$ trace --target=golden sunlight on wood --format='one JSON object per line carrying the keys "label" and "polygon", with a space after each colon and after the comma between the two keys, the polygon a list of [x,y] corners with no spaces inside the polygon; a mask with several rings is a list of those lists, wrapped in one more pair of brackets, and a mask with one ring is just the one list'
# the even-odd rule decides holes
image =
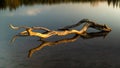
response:
{"label": "golden sunlight on wood", "polygon": [[[33,53],[34,53],[39,50],[40,50],[44,47],[47,46],[51,46],[64,43],[73,42],[79,38],[80,37],[86,39],[97,37],[101,37],[101,36],[105,37],[111,30],[111,28],[104,24],[103,25],[99,24],[98,24],[95,22],[91,21],[87,19],[84,19],[79,22],[75,24],[67,26],[57,30],[49,30],[48,28],[42,27],[28,27],[24,26],[20,27],[16,27],[12,25],[9,26],[13,29],[18,29],[16,30],[23,28],[26,30],[19,33],[19,34],[14,36],[12,40],[13,43],[14,41],[17,37],[26,36],[35,36],[40,37],[40,41],[42,42],[38,47],[34,48],[29,51],[28,57],[31,57]],[[64,36],[70,34],[74,34],[76,35],[71,38],[66,38],[61,40],[53,41],[53,42],[42,40],[44,39],[55,35],[60,36]],[[87,32],[88,28],[91,28],[89,27],[99,30],[99,32],[93,32],[89,33]],[[84,23],[85,23],[82,28],[82,29],[80,30],[70,29],[76,27]],[[32,31],[34,30],[42,30],[46,31],[44,33]]]}
{"label": "golden sunlight on wood", "polygon": [[[40,27],[28,27],[24,26],[20,27],[15,27],[12,25],[9,26],[13,29],[18,29],[22,28],[27,29],[19,34],[23,35],[27,35],[28,34],[30,36],[37,36],[41,38],[47,38],[54,35],[60,36],[64,36],[70,34],[78,34],[82,35],[86,32],[89,27],[99,30],[104,31],[109,31],[107,32],[111,31],[111,28],[104,24],[105,25],[98,24],[94,22],[87,19],[84,19],[82,20],[76,24],[68,26],[65,27],[58,30],[49,30],[48,28]],[[81,30],[69,29],[71,28],[76,27],[82,24],[83,23],[85,23]],[[43,30],[47,31],[44,33],[36,32],[32,30]]]}

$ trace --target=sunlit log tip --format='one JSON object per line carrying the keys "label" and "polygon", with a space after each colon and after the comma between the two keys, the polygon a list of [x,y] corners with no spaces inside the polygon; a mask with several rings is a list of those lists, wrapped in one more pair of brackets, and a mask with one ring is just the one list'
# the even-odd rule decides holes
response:
{"label": "sunlit log tip", "polygon": [[18,30],[20,28],[13,26],[11,23],[9,26],[11,29]]}
{"label": "sunlit log tip", "polygon": [[104,23],[104,27],[108,30],[105,30],[109,32],[112,31],[112,28],[111,28],[105,24]]}

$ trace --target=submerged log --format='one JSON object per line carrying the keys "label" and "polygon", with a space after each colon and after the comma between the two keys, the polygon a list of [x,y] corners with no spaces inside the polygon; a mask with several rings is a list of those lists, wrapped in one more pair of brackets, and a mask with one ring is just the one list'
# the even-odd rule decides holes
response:
{"label": "submerged log", "polygon": [[[70,34],[75,34],[84,35],[84,33],[86,33],[88,28],[92,28],[102,31],[110,32],[111,30],[111,28],[104,24],[99,24],[95,22],[91,21],[87,19],[84,19],[79,22],[75,24],[68,26],[65,27],[57,30],[51,30],[47,28],[43,27],[28,27],[26,26],[16,27],[12,25],[10,25],[11,28],[16,30],[17,28],[17,30],[21,28],[24,28],[26,30],[21,32],[20,31],[20,35],[24,35],[35,36],[42,38],[47,38],[55,35],[60,36],[64,36]],[[85,23],[82,28],[82,29],[80,30],[70,29],[76,27],[84,23]],[[43,30],[47,32],[44,33],[32,31],[34,30]]]}

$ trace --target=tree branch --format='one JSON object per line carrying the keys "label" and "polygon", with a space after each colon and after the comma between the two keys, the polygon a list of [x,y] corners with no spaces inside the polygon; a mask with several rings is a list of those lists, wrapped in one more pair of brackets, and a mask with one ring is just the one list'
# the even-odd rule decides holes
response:
{"label": "tree branch", "polygon": [[[11,25],[9,26],[13,29],[18,29],[23,28],[27,29],[19,34],[23,35],[36,36],[42,38],[47,38],[55,35],[60,36],[64,36],[70,34],[77,34],[81,35],[85,33],[86,31],[87,33],[87,30],[89,27],[92,28],[102,31],[107,31],[107,32],[111,31],[111,28],[106,25],[97,24],[96,22],[91,21],[87,19],[84,19],[79,22],[75,24],[68,26],[65,27],[58,30],[49,30],[48,28],[40,27],[24,27],[26,26],[20,27],[15,27]],[[82,24],[83,23],[85,23],[81,30],[69,29],[72,28],[73,28],[78,26]],[[35,29],[39,29],[47,31],[46,33],[36,32],[32,30],[37,30]]]}

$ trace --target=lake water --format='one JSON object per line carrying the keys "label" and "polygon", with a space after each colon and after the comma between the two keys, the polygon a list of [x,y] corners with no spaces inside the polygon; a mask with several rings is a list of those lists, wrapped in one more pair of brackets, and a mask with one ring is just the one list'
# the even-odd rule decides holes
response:
{"label": "lake water", "polygon": [[[10,5],[13,6],[12,9],[10,6],[2,7],[0,10],[0,32],[1,30],[0,39],[0,68],[119,68],[120,66],[120,35],[120,9],[118,5],[117,7],[117,3],[119,6],[120,2],[118,0],[116,4],[113,2],[110,3],[106,1],[101,1],[83,2],[79,1],[73,2],[69,1],[71,2],[50,3],[35,3],[31,5],[22,4],[14,8],[14,6],[15,5]],[[9,28],[9,24],[12,24],[16,26],[39,26],[46,27],[52,30],[53,30],[69,25],[74,24],[85,18],[94,21],[100,24],[107,24],[110,28],[111,26],[112,30],[105,38],[101,36],[102,37],[97,37],[88,39],[84,39],[80,37],[75,41],[73,42],[63,43],[52,46],[47,46],[40,50],[34,53],[33,54],[31,58],[27,58],[30,49],[34,48],[40,45],[41,43],[40,41],[36,41],[40,38],[34,37],[20,37],[15,40],[14,43],[10,43],[10,41],[14,35],[18,34],[21,30],[13,30]],[[60,37],[56,36],[51,37],[45,40],[50,41],[54,41],[62,39],[67,38],[73,37],[73,35],[69,35],[69,36]],[[20,0],[16,0],[15,4],[18,4]],[[79,29],[82,27],[78,27],[75,29]],[[91,29],[89,30],[93,31],[95,30]]]}

